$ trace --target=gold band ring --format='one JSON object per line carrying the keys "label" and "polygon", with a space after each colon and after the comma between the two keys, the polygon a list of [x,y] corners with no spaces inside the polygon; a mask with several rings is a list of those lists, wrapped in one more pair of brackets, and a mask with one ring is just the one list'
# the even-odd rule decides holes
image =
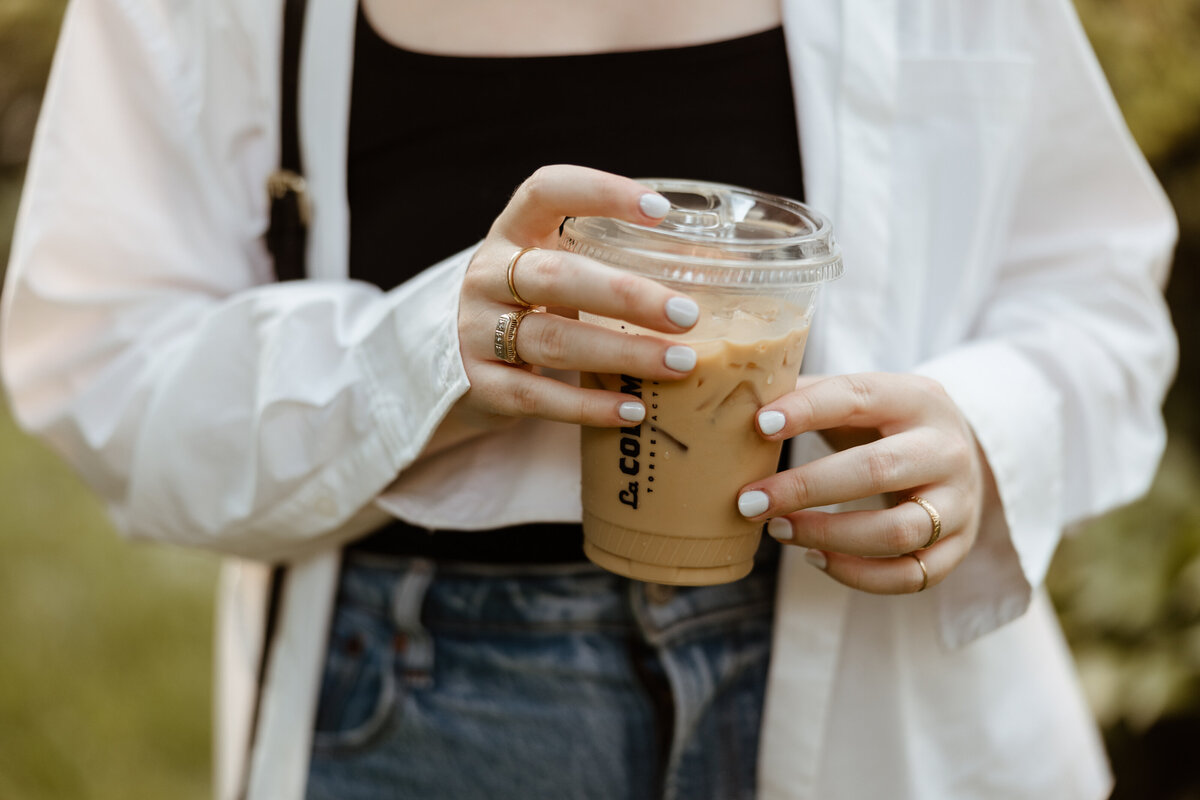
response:
{"label": "gold band ring", "polygon": [[507,267],[507,285],[510,292],[516,303],[525,308],[532,308],[536,305],[529,302],[520,296],[516,289],[514,281],[514,273],[517,263],[524,254],[540,249],[539,248],[530,246],[519,250],[509,259]]}
{"label": "gold band ring", "polygon": [[923,546],[917,549],[927,549],[931,547],[941,538],[942,530],[942,525],[940,515],[933,505],[922,497],[913,495],[906,498],[904,502],[910,502],[915,503],[922,507],[928,514],[932,523],[932,533],[929,539]]}
{"label": "gold band ring", "polygon": [[922,574],[922,581],[920,586],[916,591],[918,594],[927,588],[929,579],[928,572],[925,564],[919,556],[915,553],[907,553],[906,555],[913,558],[920,567]]}
{"label": "gold band ring", "polygon": [[499,318],[496,325],[494,335],[494,350],[497,357],[506,363],[516,366],[522,366],[527,363],[517,354],[515,342],[518,328],[524,317],[539,310],[532,308],[525,308],[520,310],[503,314]]}

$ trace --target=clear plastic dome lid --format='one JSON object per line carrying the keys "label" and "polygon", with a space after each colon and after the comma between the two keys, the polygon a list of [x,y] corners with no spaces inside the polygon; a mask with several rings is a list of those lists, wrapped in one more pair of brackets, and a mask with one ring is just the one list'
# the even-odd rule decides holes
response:
{"label": "clear plastic dome lid", "polygon": [[796,287],[835,279],[842,274],[842,257],[829,220],[806,205],[787,198],[723,184],[675,179],[642,179],[643,184],[667,197],[672,209],[658,226],[649,227],[603,217],[590,217],[567,219],[559,247],[648,276],[676,283],[745,288],[752,287]]}

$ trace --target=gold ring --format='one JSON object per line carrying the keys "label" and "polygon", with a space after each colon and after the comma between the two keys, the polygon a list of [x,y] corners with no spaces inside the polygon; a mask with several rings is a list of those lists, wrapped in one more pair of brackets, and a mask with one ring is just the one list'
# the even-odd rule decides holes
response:
{"label": "gold ring", "polygon": [[514,281],[514,273],[517,263],[524,254],[540,249],[538,247],[532,247],[526,247],[518,251],[509,259],[507,267],[507,283],[509,291],[517,304],[525,308],[532,308],[536,305],[529,302],[520,296],[516,289]]}
{"label": "gold ring", "polygon": [[525,308],[520,310],[503,314],[499,318],[496,325],[494,335],[494,350],[497,357],[506,363],[516,366],[522,366],[527,363],[517,354],[515,342],[518,328],[524,317],[539,310],[532,308]]}
{"label": "gold ring", "polygon": [[922,582],[920,587],[916,590],[918,594],[927,588],[929,578],[926,566],[922,559],[914,553],[907,553],[906,555],[913,558],[920,567],[922,574]]}
{"label": "gold ring", "polygon": [[919,496],[912,495],[906,498],[904,502],[912,502],[917,504],[923,508],[929,515],[932,523],[932,533],[929,539],[923,546],[917,549],[927,549],[931,547],[940,539],[942,532],[942,525],[940,515],[930,502]]}

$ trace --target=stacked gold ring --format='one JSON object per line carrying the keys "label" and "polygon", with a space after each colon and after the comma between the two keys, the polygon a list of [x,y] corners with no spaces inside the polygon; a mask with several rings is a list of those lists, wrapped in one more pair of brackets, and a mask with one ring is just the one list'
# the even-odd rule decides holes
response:
{"label": "stacked gold ring", "polygon": [[907,553],[906,555],[913,558],[920,567],[922,575],[922,582],[920,586],[916,591],[918,593],[922,592],[928,587],[929,575],[925,564],[921,558],[914,553]]}
{"label": "stacked gold ring", "polygon": [[527,363],[516,353],[516,337],[519,326],[524,317],[541,309],[524,308],[517,311],[505,313],[500,316],[495,327],[494,340],[494,350],[497,357],[506,363],[516,366],[522,366]]}
{"label": "stacked gold ring", "polygon": [[532,246],[526,247],[516,252],[508,261],[506,273],[507,286],[515,302],[519,305],[527,309],[535,308],[535,304],[530,303],[519,295],[516,289],[514,281],[514,272],[517,264],[521,257],[528,253],[540,249]]}
{"label": "stacked gold ring", "polygon": [[919,496],[914,495],[905,498],[905,502],[912,502],[917,504],[923,508],[929,515],[932,523],[932,533],[929,539],[920,549],[927,549],[931,547],[940,539],[942,532],[942,525],[940,515],[930,502]]}

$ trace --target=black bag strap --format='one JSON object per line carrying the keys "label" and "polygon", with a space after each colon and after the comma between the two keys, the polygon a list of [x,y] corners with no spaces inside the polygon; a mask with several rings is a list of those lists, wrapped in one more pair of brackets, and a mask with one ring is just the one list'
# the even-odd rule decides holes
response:
{"label": "black bag strap", "polygon": [[[273,249],[277,278],[281,281],[307,278],[306,261],[307,228],[311,218],[311,209],[303,174],[298,113],[300,61],[307,0],[286,0],[284,11],[280,106],[281,154],[281,168],[272,176],[271,186],[280,188],[279,192],[271,188],[272,210],[268,239],[276,232],[278,249]],[[264,651],[259,673],[260,688],[265,678],[266,654],[271,644],[277,620],[280,595],[285,571],[282,566],[275,566],[272,571],[264,641]]]}
{"label": "black bag strap", "polygon": [[273,257],[277,279],[281,281],[307,278],[306,253],[308,230],[312,217],[311,201],[305,180],[300,143],[299,118],[300,66],[306,7],[306,0],[286,0],[284,10],[281,74],[280,117],[280,167],[269,177],[270,219],[267,234],[267,246]]}
{"label": "black bag strap", "polygon": [[[280,168],[267,179],[271,213],[265,242],[273,258],[277,280],[282,281],[307,278],[306,255],[308,226],[311,221],[311,205],[304,176],[299,133],[299,82],[301,50],[307,0],[285,0],[282,50],[280,112]],[[281,564],[271,568],[263,637],[257,675],[257,688],[251,720],[251,731],[238,796],[245,799],[249,788],[249,778],[265,683],[268,660],[276,631],[286,570]]]}

